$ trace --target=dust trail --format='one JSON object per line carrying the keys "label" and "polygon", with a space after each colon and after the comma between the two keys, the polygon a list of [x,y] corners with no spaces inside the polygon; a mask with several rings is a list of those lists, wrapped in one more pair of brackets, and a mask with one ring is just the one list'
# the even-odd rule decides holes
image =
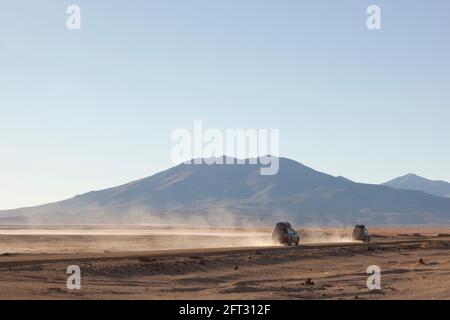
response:
{"label": "dust trail", "polygon": [[352,232],[353,228],[348,227],[336,228],[314,227],[309,228],[300,230],[301,242],[304,243],[343,243],[358,242],[352,239]]}
{"label": "dust trail", "polygon": [[[144,251],[180,249],[214,248],[227,247],[256,247],[275,246],[271,236],[272,228],[268,227],[249,228],[237,227],[205,227],[149,225],[145,226],[103,226],[31,227],[26,228],[12,227],[0,227],[0,254],[5,253],[72,253],[95,252]],[[354,242],[351,238],[351,228],[327,228],[315,227],[298,229],[301,237],[301,243],[313,243]]]}
{"label": "dust trail", "polygon": [[273,245],[270,231],[262,229],[251,230],[243,228],[176,228],[172,226],[164,227],[134,227],[130,228],[118,227],[99,228],[89,227],[4,228],[0,228],[0,254],[7,253],[64,253],[95,252],[146,251],[176,249],[190,249],[203,248],[269,246]]}

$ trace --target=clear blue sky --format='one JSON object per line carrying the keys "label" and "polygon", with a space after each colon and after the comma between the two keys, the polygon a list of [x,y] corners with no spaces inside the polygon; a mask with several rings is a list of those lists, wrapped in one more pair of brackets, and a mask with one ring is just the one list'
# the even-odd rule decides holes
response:
{"label": "clear blue sky", "polygon": [[[297,160],[317,170],[363,182],[378,183],[411,172],[433,179],[450,180],[450,2],[446,0],[416,1],[369,1],[235,0],[57,1],[40,1],[2,0],[0,4],[0,210],[60,200],[92,190],[110,187],[152,174],[170,167],[171,131],[177,128],[191,128],[193,120],[202,120],[208,128],[280,128],[281,155]],[[82,31],[66,30],[66,7],[71,4],[79,4],[82,11]],[[366,27],[366,7],[377,3],[382,9],[382,31],[369,31]]]}

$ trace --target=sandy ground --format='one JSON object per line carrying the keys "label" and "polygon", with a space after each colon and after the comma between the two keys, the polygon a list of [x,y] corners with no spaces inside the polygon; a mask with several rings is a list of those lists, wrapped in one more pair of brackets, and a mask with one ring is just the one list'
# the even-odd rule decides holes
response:
{"label": "sandy ground", "polygon": [[[301,230],[303,244],[299,247],[272,246],[269,229],[215,229],[195,230],[191,229],[127,228],[0,228],[0,299],[450,299],[450,228],[372,228],[373,240],[368,244],[353,242],[347,237],[351,229],[311,228]],[[69,290],[66,286],[67,277],[66,268],[70,265],[78,265],[81,269],[81,290]],[[366,286],[368,275],[366,271],[369,265],[378,265],[381,269],[381,290],[369,291]]]}

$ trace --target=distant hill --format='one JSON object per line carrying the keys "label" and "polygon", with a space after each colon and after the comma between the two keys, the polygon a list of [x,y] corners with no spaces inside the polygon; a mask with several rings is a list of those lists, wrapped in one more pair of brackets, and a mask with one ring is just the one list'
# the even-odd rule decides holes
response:
{"label": "distant hill", "polygon": [[260,175],[260,164],[233,165],[181,164],[149,177],[109,189],[91,192],[67,200],[35,207],[4,211],[0,211],[0,224],[86,224],[109,223],[178,223],[224,225],[270,225],[277,221],[285,220],[302,225],[348,225],[362,223],[373,225],[389,225],[450,224],[450,199],[435,196],[419,191],[395,189],[387,186],[357,183],[316,171],[295,161],[285,158],[280,158],[279,171],[277,175],[267,176]]}
{"label": "distant hill", "polygon": [[450,183],[443,181],[435,181],[424,178],[414,174],[407,174],[407,175],[394,179],[383,184],[384,185],[399,189],[417,190],[425,192],[429,194],[437,196],[450,198]]}

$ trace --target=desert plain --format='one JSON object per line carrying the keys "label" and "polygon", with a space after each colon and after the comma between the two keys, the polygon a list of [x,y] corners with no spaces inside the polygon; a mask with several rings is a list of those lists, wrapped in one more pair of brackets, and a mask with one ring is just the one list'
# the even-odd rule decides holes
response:
{"label": "desert plain", "polygon": [[[372,238],[369,244],[351,240],[351,227],[329,228],[310,227],[297,229],[301,235],[300,246],[280,246],[271,242],[271,228],[202,228],[155,226],[134,226],[24,227],[0,226],[0,299],[450,299],[450,227],[389,227],[369,228]],[[373,265],[379,266],[381,273],[381,290],[369,290],[366,284],[368,277],[367,268]],[[81,271],[81,289],[67,289],[67,266],[77,265]]]}

